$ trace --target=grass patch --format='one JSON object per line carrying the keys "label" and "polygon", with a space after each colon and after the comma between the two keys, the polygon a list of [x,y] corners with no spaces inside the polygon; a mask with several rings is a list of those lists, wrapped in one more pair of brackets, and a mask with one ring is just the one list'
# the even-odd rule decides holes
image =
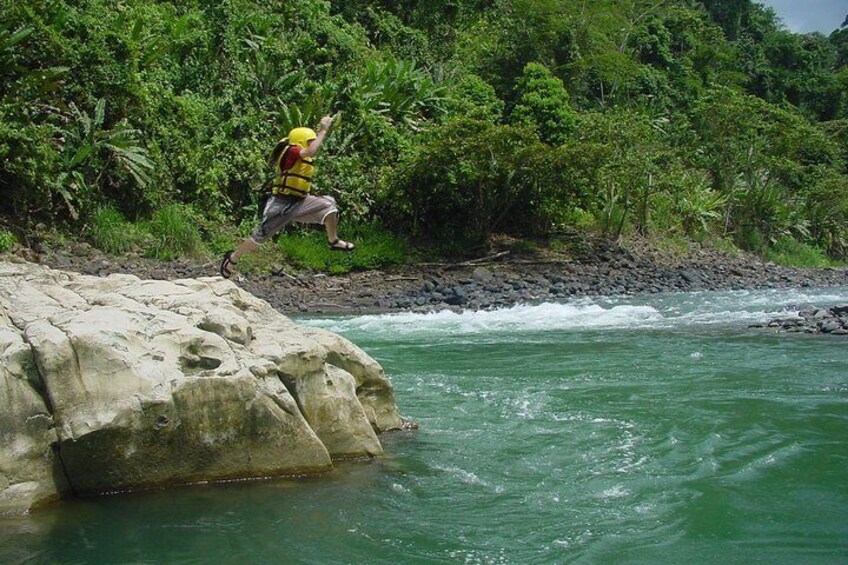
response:
{"label": "grass patch", "polygon": [[686,257],[690,252],[690,245],[691,241],[686,237],[679,235],[669,235],[655,240],[653,244],[656,249],[669,255],[676,258]]}
{"label": "grass patch", "polygon": [[741,251],[730,238],[724,237],[716,236],[710,238],[707,242],[709,246],[718,251],[727,255],[735,256],[737,257],[741,255]]}
{"label": "grass patch", "polygon": [[506,244],[506,250],[515,255],[522,255],[531,254],[538,251],[538,245],[532,241],[526,240],[516,240]]}
{"label": "grass patch", "polygon": [[226,251],[234,249],[243,241],[243,238],[239,238],[232,230],[226,230],[222,227],[222,231],[212,234],[206,238],[206,244],[208,248],[214,256],[222,256]]}
{"label": "grass patch", "polygon": [[4,229],[0,229],[0,253],[8,252],[14,247],[17,241],[14,235],[10,232]]}
{"label": "grass patch", "polygon": [[181,257],[198,257],[206,251],[201,235],[198,219],[195,212],[189,207],[177,204],[171,204],[157,211],[150,220],[144,223],[143,228],[150,234],[152,243],[146,254],[160,260],[169,260]]}
{"label": "grass patch", "polygon": [[328,246],[326,236],[323,230],[309,230],[303,229],[291,232],[281,236],[277,245],[282,254],[282,258],[297,267],[334,274],[343,274],[351,271],[376,269],[404,263],[407,257],[407,248],[404,242],[376,224],[355,227],[347,231],[342,238],[355,244],[356,248],[351,252],[331,251]]}
{"label": "grass patch", "polygon": [[828,258],[825,252],[818,248],[796,240],[790,237],[783,237],[765,250],[764,257],[768,260],[780,265],[791,267],[821,267],[838,266],[835,262]]}
{"label": "grass patch", "polygon": [[96,248],[111,254],[119,254],[127,252],[144,243],[144,235],[137,226],[126,220],[120,212],[111,207],[105,207],[97,210],[93,215],[90,227],[90,233]]}

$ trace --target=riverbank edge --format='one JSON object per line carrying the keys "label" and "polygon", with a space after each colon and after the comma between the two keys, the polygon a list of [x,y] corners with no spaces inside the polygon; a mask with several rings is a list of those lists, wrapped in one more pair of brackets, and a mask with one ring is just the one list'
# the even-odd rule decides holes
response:
{"label": "riverbank edge", "polygon": [[[236,275],[233,281],[287,315],[330,314],[374,314],[398,312],[425,312],[500,309],[522,304],[557,302],[596,296],[625,296],[680,292],[746,290],[797,287],[820,287],[848,285],[848,267],[796,268],[779,266],[744,252],[733,253],[705,246],[691,245],[686,253],[670,253],[645,245],[624,245],[600,239],[583,241],[567,251],[535,249],[518,252],[494,248],[487,257],[467,261],[411,264],[391,269],[354,272],[341,275],[305,272],[295,273],[276,266],[268,272],[254,272]],[[26,248],[5,255],[7,260],[27,260],[57,269],[98,276],[120,273],[135,275],[143,279],[165,280],[218,276],[218,260],[182,259],[164,262],[130,254],[118,257],[109,255],[83,243],[66,248],[35,251]]]}

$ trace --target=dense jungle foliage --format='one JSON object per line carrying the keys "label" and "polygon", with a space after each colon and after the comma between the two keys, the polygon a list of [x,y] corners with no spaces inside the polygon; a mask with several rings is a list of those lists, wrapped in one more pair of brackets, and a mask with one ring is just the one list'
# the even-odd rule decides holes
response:
{"label": "dense jungle foliage", "polygon": [[339,114],[319,160],[318,190],[340,200],[346,225],[378,230],[451,255],[479,252],[494,232],[541,239],[582,230],[613,237],[630,234],[695,239],[725,239],[757,252],[800,245],[844,260],[848,254],[848,26],[827,35],[789,33],[771,10],[749,0],[419,0],[387,1],[123,0],[0,0],[0,235],[29,241],[45,229],[88,238],[120,252],[134,233],[154,234],[152,248],[162,249],[179,217],[188,218],[190,248],[225,248],[251,227],[261,186],[273,174],[266,160],[272,146],[294,125],[315,125],[324,114]]}

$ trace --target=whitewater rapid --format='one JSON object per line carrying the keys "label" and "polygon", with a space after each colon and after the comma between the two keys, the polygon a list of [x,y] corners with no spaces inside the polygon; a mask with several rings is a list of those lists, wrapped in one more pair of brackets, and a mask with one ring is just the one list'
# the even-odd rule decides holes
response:
{"label": "whitewater rapid", "polygon": [[576,331],[593,329],[666,328],[706,325],[744,326],[765,322],[811,306],[824,307],[848,303],[848,286],[837,287],[679,293],[633,297],[593,297],[558,303],[522,304],[507,308],[484,311],[445,311],[425,313],[401,313],[325,318],[301,318],[298,323],[322,327],[343,334],[365,334],[375,337],[419,337],[427,335],[456,336],[483,334],[519,334],[544,331]]}

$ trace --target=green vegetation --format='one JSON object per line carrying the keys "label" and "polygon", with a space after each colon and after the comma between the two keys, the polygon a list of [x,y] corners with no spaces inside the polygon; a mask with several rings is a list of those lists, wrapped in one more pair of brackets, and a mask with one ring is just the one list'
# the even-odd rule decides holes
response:
{"label": "green vegetation", "polygon": [[170,204],[155,212],[150,220],[145,225],[146,230],[152,237],[152,244],[147,251],[148,255],[158,259],[169,260],[184,256],[197,256],[202,252],[203,248],[201,231],[198,226],[198,219],[196,213],[188,207],[176,204]]}
{"label": "green vegetation", "polygon": [[836,263],[828,258],[822,250],[805,243],[799,242],[790,237],[783,237],[776,242],[765,251],[765,258],[778,264],[786,266],[799,267],[821,267],[836,266]]}
{"label": "green vegetation", "polygon": [[108,253],[119,254],[127,252],[143,244],[143,235],[139,230],[137,226],[127,221],[120,212],[111,207],[102,207],[93,214],[90,230],[91,239],[96,247]]}
{"label": "green vegetation", "polygon": [[228,238],[223,245],[217,245],[219,239],[212,239],[207,246],[204,242],[200,218],[191,208],[176,204],[170,204],[156,211],[149,220],[134,223],[127,221],[119,211],[111,207],[103,207],[94,212],[88,234],[97,248],[112,254],[119,254],[131,251],[143,252],[147,256],[163,260],[170,260],[185,256],[198,257],[209,251],[219,252],[221,247],[230,248],[233,240]]}
{"label": "green vegetation", "polygon": [[13,234],[6,230],[0,229],[0,253],[7,252],[13,249],[13,248],[16,243],[16,239]]}
{"label": "green vegetation", "polygon": [[349,238],[357,242],[355,252],[334,251],[329,248],[325,234],[312,231],[300,231],[281,236],[277,244],[281,252],[281,256],[298,267],[338,274],[346,273],[355,270],[365,270],[383,268],[404,263],[407,253],[406,245],[395,236],[376,225],[365,225],[352,230]]}
{"label": "green vegetation", "polygon": [[236,245],[252,228],[258,189],[268,177],[267,153],[292,125],[315,125],[323,114],[339,115],[319,159],[318,191],[336,196],[344,213],[344,235],[359,238],[356,253],[340,257],[326,250],[323,234],[294,231],[279,238],[283,256],[301,267],[338,271],[380,267],[400,262],[416,247],[454,257],[484,253],[493,233],[556,241],[560,234],[586,231],[612,238],[635,235],[657,239],[731,242],[775,260],[815,264],[848,258],[848,27],[826,35],[789,33],[771,10],[750,0],[656,1],[511,0],[387,1],[381,0],[269,2],[231,0],[219,2],[0,0],[0,219],[17,233],[36,234],[42,224],[66,234],[81,234],[112,254],[136,249],[162,259],[221,252]]}

